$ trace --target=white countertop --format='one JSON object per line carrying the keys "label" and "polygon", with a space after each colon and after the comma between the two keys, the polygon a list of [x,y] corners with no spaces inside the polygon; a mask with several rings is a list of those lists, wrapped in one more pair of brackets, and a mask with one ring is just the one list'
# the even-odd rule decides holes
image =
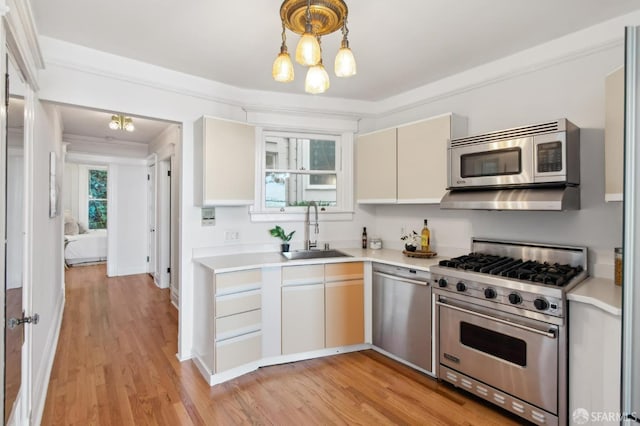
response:
{"label": "white countertop", "polygon": [[289,265],[296,265],[361,261],[379,262],[397,266],[409,267],[420,270],[429,271],[430,266],[437,264],[443,257],[437,257],[425,259],[411,258],[404,256],[400,250],[382,249],[377,250],[365,249],[337,249],[349,255],[352,257],[323,258],[313,259],[288,260],[278,252],[245,253],[197,258],[192,260],[218,273],[229,272],[256,268]]}
{"label": "white countertop", "polygon": [[594,277],[589,277],[570,291],[567,295],[568,300],[592,305],[601,309],[613,315],[621,316],[622,312],[622,286],[616,286],[612,280]]}

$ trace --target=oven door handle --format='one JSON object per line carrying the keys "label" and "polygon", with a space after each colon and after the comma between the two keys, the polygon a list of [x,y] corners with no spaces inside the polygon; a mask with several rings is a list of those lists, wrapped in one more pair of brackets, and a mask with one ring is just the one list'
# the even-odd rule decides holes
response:
{"label": "oven door handle", "polygon": [[436,305],[442,306],[465,313],[476,316],[493,321],[518,328],[554,339],[556,338],[555,330],[542,330],[531,327],[521,324],[509,321],[496,317],[484,314],[474,311],[463,308],[451,304],[435,301]]}

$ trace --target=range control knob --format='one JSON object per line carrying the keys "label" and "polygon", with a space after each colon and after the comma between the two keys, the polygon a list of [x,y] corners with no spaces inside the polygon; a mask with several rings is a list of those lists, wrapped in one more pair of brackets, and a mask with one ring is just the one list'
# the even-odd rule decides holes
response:
{"label": "range control knob", "polygon": [[458,282],[456,285],[456,290],[460,292],[464,292],[465,291],[467,287],[466,286],[463,282]]}
{"label": "range control knob", "polygon": [[489,299],[493,299],[496,298],[497,294],[496,290],[492,288],[487,288],[484,290],[484,294],[485,298]]}
{"label": "range control knob", "polygon": [[438,283],[439,287],[443,288],[447,286],[447,280],[444,278],[440,278],[438,281]]}
{"label": "range control knob", "polygon": [[534,300],[534,305],[536,309],[543,311],[548,309],[549,308],[549,304],[547,300],[540,298],[538,298]]}
{"label": "range control knob", "polygon": [[522,302],[522,298],[519,294],[515,293],[511,293],[508,297],[510,303],[515,305],[523,303]]}

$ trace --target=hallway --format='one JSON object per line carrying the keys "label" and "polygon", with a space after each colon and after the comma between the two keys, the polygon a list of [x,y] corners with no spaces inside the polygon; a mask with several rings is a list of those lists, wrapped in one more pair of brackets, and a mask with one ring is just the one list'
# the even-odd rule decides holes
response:
{"label": "hallway", "polygon": [[123,425],[306,424],[391,424],[498,425],[519,424],[518,420],[490,407],[372,351],[367,351],[269,367],[212,388],[207,385],[191,362],[179,363],[175,355],[177,343],[177,311],[170,303],[168,289],[159,290],[147,274],[107,279],[104,265],[71,267],[66,272],[66,307],[43,418],[42,425]]}

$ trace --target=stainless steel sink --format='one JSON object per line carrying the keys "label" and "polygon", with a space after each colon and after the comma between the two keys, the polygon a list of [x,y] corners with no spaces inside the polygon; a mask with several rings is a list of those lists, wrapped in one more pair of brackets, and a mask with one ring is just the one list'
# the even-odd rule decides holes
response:
{"label": "stainless steel sink", "polygon": [[322,258],[343,257],[352,257],[347,254],[337,250],[329,249],[331,250],[298,250],[287,252],[282,252],[282,255],[291,260],[310,259]]}

